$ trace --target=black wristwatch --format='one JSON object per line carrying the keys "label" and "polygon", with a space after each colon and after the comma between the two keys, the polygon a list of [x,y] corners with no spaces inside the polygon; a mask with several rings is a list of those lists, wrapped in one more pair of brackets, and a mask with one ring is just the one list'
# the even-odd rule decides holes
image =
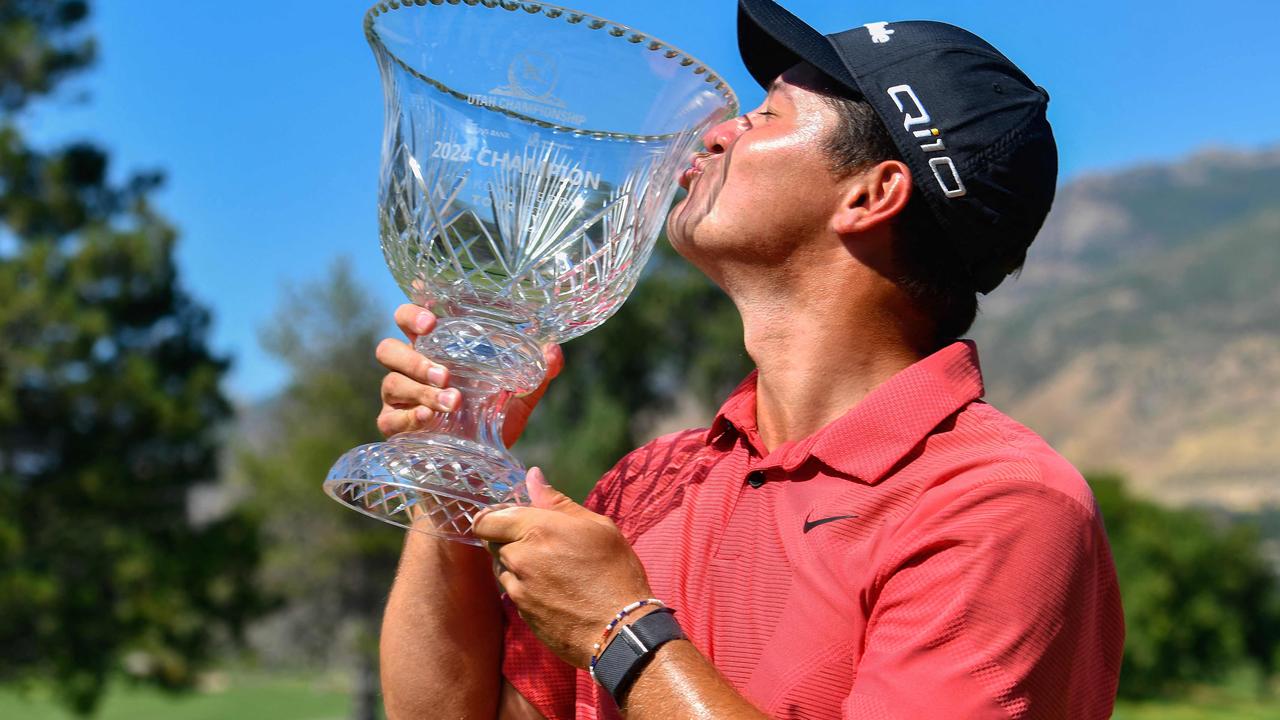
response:
{"label": "black wristwatch", "polygon": [[640,672],[652,659],[658,648],[669,641],[687,639],[669,608],[660,608],[621,628],[601,654],[594,670],[595,678],[613,698],[616,704],[622,705],[624,696]]}

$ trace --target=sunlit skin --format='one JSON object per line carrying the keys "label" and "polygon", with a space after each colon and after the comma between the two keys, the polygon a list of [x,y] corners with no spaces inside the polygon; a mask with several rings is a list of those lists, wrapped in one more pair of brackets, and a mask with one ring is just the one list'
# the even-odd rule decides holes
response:
{"label": "sunlit skin", "polygon": [[[767,448],[808,437],[858,403],[871,389],[932,351],[933,327],[893,281],[893,218],[904,209],[912,191],[909,172],[901,161],[884,161],[842,177],[832,174],[822,141],[839,118],[819,95],[825,80],[803,63],[780,75],[760,108],[711,128],[680,182],[690,192],[669,214],[668,233],[674,248],[724,289],[742,314],[745,346],[757,367],[757,425]],[[502,625],[490,597],[459,601],[460,573],[474,580],[465,587],[483,588],[490,565],[476,549],[410,532],[383,626],[382,670],[389,718],[457,716],[539,717],[537,710],[501,679],[501,641],[475,629]],[[511,507],[481,514],[473,526],[498,564],[497,578],[535,634],[567,663],[584,668],[602,626],[622,605],[652,594],[642,563],[610,519],[587,510],[552,488],[536,468],[527,477],[533,507]],[[664,645],[630,691],[626,715],[635,720],[678,717],[763,718],[689,641],[676,641]],[[417,428],[434,413],[456,408],[456,391],[446,390],[447,374],[396,339],[379,346],[378,359],[392,372],[384,386],[379,428],[386,434]],[[432,331],[436,318],[417,306],[401,306],[396,319],[409,338]],[[510,413],[503,437],[513,443],[545,385]],[[548,364],[557,372],[564,361],[557,348],[548,347]],[[483,636],[482,648],[467,640]]]}
{"label": "sunlit skin", "polygon": [[[697,154],[681,180],[689,195],[669,212],[668,234],[675,249],[725,290],[743,317],[746,348],[759,370],[757,416],[762,435],[770,447],[810,434],[848,410],[850,398],[859,398],[886,377],[932,351],[932,325],[891,280],[893,265],[891,220],[904,208],[911,194],[910,172],[900,161],[885,161],[842,178],[833,174],[823,140],[838,126],[838,115],[819,94],[827,92],[831,82],[806,63],[787,70],[773,83],[764,102],[750,113],[715,126],[703,136],[707,152]],[[830,387],[834,392],[813,396],[814,387]],[[827,352],[844,344],[840,353]]]}
{"label": "sunlit skin", "polygon": [[764,102],[754,110],[711,128],[704,136],[706,151],[696,154],[690,167],[679,179],[688,196],[669,211],[668,235],[676,250],[721,284],[732,269],[773,268],[792,260],[802,261],[813,251],[808,240],[825,225],[841,201],[843,187],[830,175],[822,141],[838,122],[834,112],[808,87],[821,87],[822,79],[807,64],[790,70],[774,82]]}

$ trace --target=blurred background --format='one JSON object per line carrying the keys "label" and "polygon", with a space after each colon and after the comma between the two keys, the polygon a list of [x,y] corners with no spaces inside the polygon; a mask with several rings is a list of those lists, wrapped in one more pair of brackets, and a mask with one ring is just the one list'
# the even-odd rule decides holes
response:
{"label": "blurred background", "polygon": [[[0,718],[377,718],[376,628],[401,541],[400,531],[341,508],[322,494],[319,481],[343,450],[374,439],[380,374],[371,353],[401,298],[381,260],[374,214],[382,106],[378,75],[361,31],[363,1],[148,3],[122,0],[0,0]],[[1226,0],[1207,10],[1189,3],[847,2],[789,1],[785,5],[825,33],[878,20],[929,18],[960,24],[992,41],[1048,90],[1063,163],[1057,203],[1020,276],[985,299],[976,329],[991,402],[1038,431],[1087,473],[1103,510],[1121,578],[1128,632],[1117,718],[1280,718],[1280,256],[1280,52],[1270,31],[1280,20],[1275,3]],[[748,368],[733,307],[661,240],[641,286],[611,322],[566,346],[567,370],[548,394],[516,452],[580,498],[619,456],[660,432],[704,423]],[[731,0],[577,0],[576,8],[637,27],[693,53],[730,81],[747,108],[764,97],[738,61]]]}

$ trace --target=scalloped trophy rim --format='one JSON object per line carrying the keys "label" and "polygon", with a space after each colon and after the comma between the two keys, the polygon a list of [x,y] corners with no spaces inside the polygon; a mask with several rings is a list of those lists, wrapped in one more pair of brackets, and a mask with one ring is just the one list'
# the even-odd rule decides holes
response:
{"label": "scalloped trophy rim", "polygon": [[[652,52],[663,51],[662,56],[677,62],[695,75],[705,75],[704,82],[712,83],[726,101],[725,117],[736,115],[740,106],[736,93],[726,80],[714,72],[708,64],[673,44],[627,25],[592,14],[559,5],[521,0],[382,0],[369,7],[364,16],[364,29],[368,42],[411,75],[460,100],[466,101],[467,95],[427,75],[399,57],[383,42],[375,27],[375,17],[392,11],[443,5],[458,5],[510,11],[523,10],[530,15],[540,14],[550,19],[558,19],[593,30],[609,27],[609,35],[638,45],[646,41],[645,49]],[[667,140],[677,137],[682,131],[657,134],[635,134],[562,125],[532,117],[507,108],[482,106],[488,110],[520,119],[543,128],[590,137],[637,141]]]}

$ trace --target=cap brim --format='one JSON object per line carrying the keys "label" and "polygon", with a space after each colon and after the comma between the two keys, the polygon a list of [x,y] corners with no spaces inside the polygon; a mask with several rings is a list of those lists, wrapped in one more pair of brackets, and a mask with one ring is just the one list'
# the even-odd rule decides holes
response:
{"label": "cap brim", "polygon": [[754,79],[767,90],[778,76],[797,63],[807,62],[854,94],[861,95],[862,91],[828,39],[822,34],[771,0],[739,0],[738,25],[738,39],[740,54],[745,65]]}

